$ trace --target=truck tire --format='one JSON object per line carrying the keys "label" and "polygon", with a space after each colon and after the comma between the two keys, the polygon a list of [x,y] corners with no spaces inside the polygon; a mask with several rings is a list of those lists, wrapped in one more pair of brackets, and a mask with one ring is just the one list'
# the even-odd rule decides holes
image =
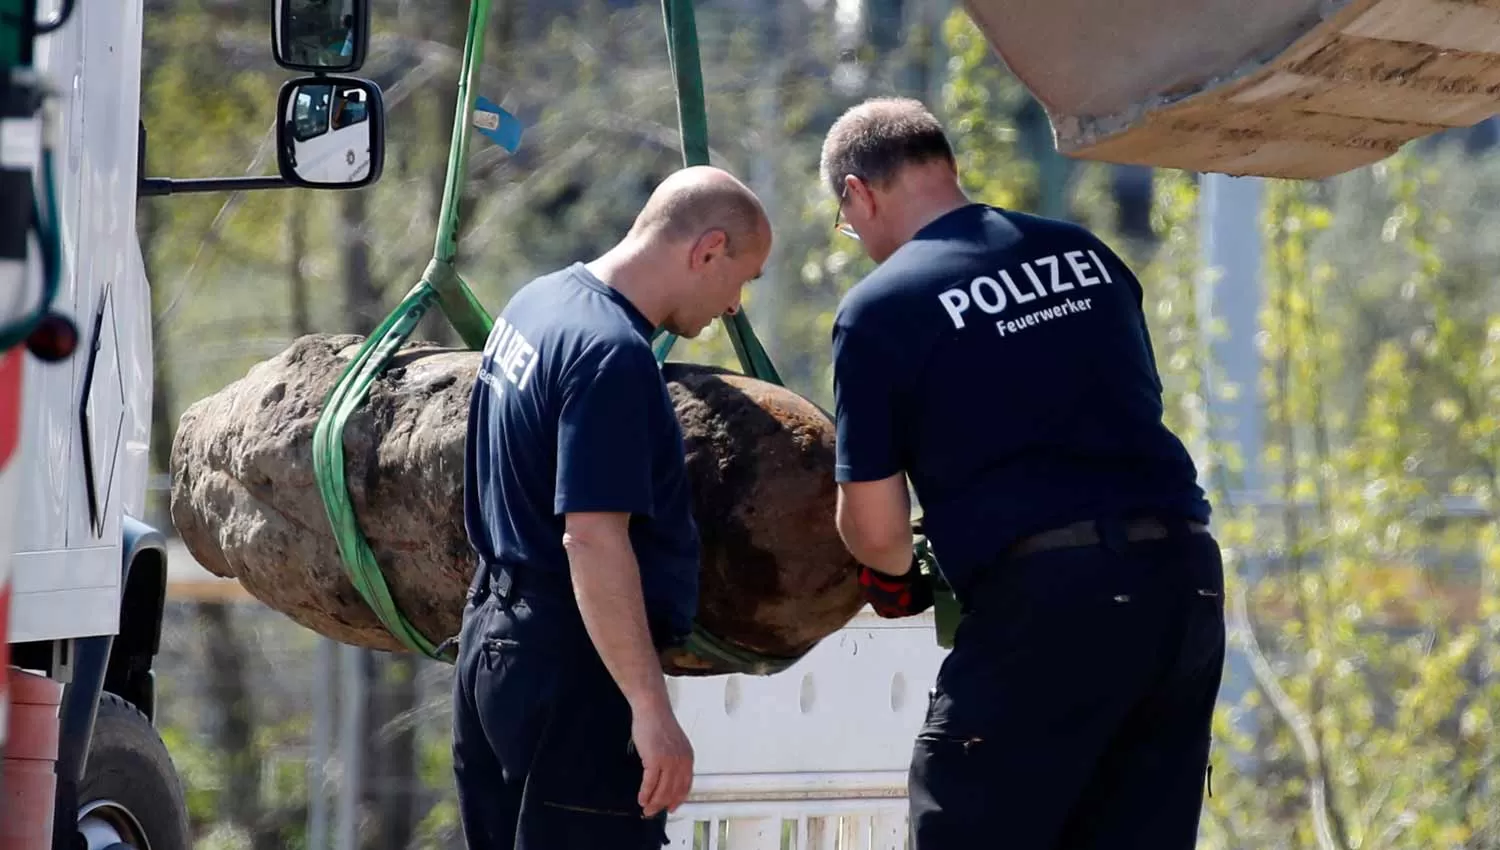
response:
{"label": "truck tire", "polygon": [[132,705],[114,694],[103,693],[99,704],[83,781],[80,786],[78,829],[84,840],[75,846],[96,850],[122,845],[139,850],[190,850],[189,833],[183,789],[166,748],[150,721]]}

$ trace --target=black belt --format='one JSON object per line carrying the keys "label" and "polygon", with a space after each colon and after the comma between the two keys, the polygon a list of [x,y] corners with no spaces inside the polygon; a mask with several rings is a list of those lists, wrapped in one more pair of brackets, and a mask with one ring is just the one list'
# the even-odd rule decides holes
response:
{"label": "black belt", "polygon": [[[519,600],[542,603],[553,614],[563,613],[568,618],[576,618],[578,626],[585,627],[578,607],[571,582],[550,574],[528,574],[523,582],[514,564],[502,563],[485,564],[481,561],[471,584],[467,604],[477,607],[494,598],[504,606]],[[652,640],[658,649],[679,645],[687,636],[673,636],[662,622],[647,610],[647,626]]]}
{"label": "black belt", "polygon": [[574,602],[574,594],[571,582],[552,575],[528,573],[523,583],[515,564],[497,563],[486,564],[481,561],[470,587],[469,602],[476,605],[482,604],[489,596],[504,602],[510,602],[520,599],[569,603]]}
{"label": "black belt", "polygon": [[[1045,531],[1022,538],[1005,552],[1005,558],[1017,558],[1052,550],[1099,545],[1107,540],[1107,534],[1101,531],[1102,522],[1095,520],[1085,520]],[[1174,529],[1183,529],[1190,533],[1205,533],[1209,530],[1206,524],[1194,521],[1179,521],[1172,524],[1153,517],[1122,521],[1118,527],[1124,542],[1136,542],[1165,539],[1173,535]]]}

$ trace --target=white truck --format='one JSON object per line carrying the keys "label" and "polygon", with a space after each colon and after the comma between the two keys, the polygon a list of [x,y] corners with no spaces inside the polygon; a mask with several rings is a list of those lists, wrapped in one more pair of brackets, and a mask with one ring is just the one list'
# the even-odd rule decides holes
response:
{"label": "white truck", "polygon": [[379,88],[368,80],[337,76],[360,68],[368,45],[368,0],[276,0],[270,20],[272,52],[280,66],[310,74],[286,82],[275,105],[279,176],[216,179],[149,178],[140,173],[149,136],[139,113],[144,0],[0,0],[0,632],[6,640],[0,650],[0,850],[70,850],[120,847],[184,850],[190,846],[182,786],[153,723],[155,708],[153,660],[158,650],[167,577],[165,535],[144,523],[153,374],[151,297],[136,233],[136,200],[142,196],[287,187],[359,188],[380,179],[385,120]]}

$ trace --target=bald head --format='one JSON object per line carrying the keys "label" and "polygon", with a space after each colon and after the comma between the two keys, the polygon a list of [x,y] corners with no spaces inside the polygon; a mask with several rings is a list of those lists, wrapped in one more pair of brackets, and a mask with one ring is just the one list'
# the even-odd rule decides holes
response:
{"label": "bald head", "polygon": [[713,319],[739,309],[744,285],[761,275],[773,242],[771,223],[757,196],[744,184],[721,169],[703,166],[681,169],[663,180],[651,195],[626,237],[587,266],[599,279],[620,292],[655,325],[684,338],[695,338]]}
{"label": "bald head", "polygon": [[718,230],[725,234],[725,250],[730,257],[739,256],[747,248],[760,245],[769,233],[770,226],[768,216],[756,195],[740,181],[723,170],[708,166],[695,166],[676,171],[657,186],[630,230],[631,237],[648,239],[663,238],[673,241],[694,241],[709,231]]}

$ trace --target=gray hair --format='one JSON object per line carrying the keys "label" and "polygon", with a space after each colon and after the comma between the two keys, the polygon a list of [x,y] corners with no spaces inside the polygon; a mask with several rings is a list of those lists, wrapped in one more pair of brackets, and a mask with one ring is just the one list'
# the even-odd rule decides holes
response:
{"label": "gray hair", "polygon": [[842,194],[844,177],[852,175],[874,185],[886,185],[903,166],[941,160],[955,165],[953,150],[939,121],[921,102],[907,98],[875,98],[850,108],[830,128],[823,144],[820,165],[820,177],[836,196]]}

